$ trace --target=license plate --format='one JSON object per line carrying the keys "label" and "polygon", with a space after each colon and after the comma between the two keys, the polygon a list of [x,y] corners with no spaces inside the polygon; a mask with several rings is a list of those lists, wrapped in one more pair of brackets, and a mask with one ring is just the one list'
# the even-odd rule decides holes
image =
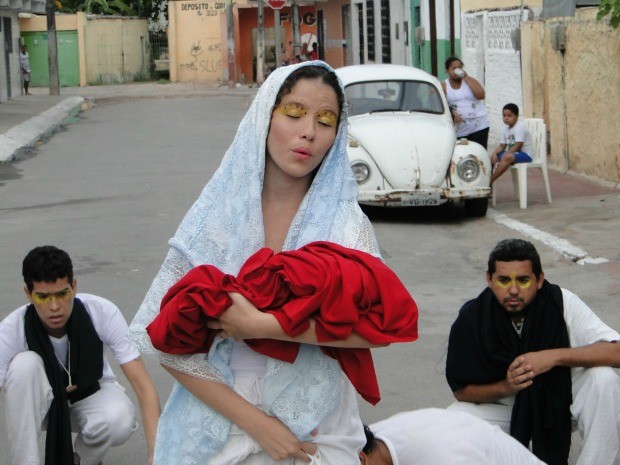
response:
{"label": "license plate", "polygon": [[440,204],[439,200],[434,198],[425,198],[419,199],[415,198],[413,199],[403,199],[402,201],[402,205],[405,206],[435,206]]}

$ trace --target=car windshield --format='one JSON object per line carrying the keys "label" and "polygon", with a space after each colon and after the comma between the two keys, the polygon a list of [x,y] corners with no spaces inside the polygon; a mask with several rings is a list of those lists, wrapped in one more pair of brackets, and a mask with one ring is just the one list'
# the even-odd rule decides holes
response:
{"label": "car windshield", "polygon": [[444,106],[438,89],[430,83],[421,81],[375,81],[371,82],[360,82],[349,85],[344,89],[349,105],[349,115],[353,116],[366,113],[398,111],[410,111],[440,114],[444,114]]}

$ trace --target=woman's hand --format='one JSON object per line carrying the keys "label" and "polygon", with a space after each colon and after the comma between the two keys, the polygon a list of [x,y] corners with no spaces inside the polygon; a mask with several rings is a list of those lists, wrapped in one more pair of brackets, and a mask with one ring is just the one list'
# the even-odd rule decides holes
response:
{"label": "woman's hand", "polygon": [[233,303],[216,319],[209,320],[206,325],[211,329],[215,329],[220,330],[220,336],[223,338],[231,337],[238,341],[246,339],[262,338],[266,336],[265,326],[271,320],[275,320],[274,316],[262,312],[255,307],[249,300],[239,293],[229,293]]}
{"label": "woman's hand", "polygon": [[[289,458],[294,458],[302,460],[306,462],[310,462],[308,455],[313,455],[317,452],[317,448],[316,444],[309,442],[301,442],[297,438],[285,424],[275,417],[267,415],[261,412],[261,415],[252,415],[246,419],[248,424],[244,426],[247,433],[254,438],[262,449],[274,460],[281,460]],[[314,430],[312,435],[316,435],[316,430]]]}
{"label": "woman's hand", "polygon": [[452,114],[454,123],[458,125],[463,123],[464,121],[463,117],[462,116],[458,111],[454,110],[452,110]]}
{"label": "woman's hand", "polygon": [[211,329],[219,330],[222,338],[233,338],[238,341],[248,339],[270,339],[334,347],[359,348],[367,348],[384,347],[390,344],[377,344],[371,343],[356,333],[351,333],[347,339],[318,342],[315,329],[315,320],[309,319],[308,329],[294,337],[288,335],[284,331],[276,317],[269,313],[262,312],[241,294],[230,292],[230,296],[233,302],[231,306],[222,313],[219,318],[207,320],[207,326]]}
{"label": "woman's hand", "polygon": [[289,458],[294,458],[302,460],[308,463],[311,461],[308,455],[314,455],[317,450],[316,444],[309,442],[300,442],[291,430],[278,419],[271,416],[265,415],[260,421],[255,423],[247,432],[254,438],[265,452],[274,460],[281,460]]}

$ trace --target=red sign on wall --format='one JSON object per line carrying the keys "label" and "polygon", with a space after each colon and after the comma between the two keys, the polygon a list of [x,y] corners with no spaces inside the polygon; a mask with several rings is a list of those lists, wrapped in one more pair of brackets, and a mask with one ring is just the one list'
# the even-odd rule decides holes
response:
{"label": "red sign on wall", "polygon": [[277,10],[282,9],[285,5],[286,4],[286,0],[267,0],[267,3],[272,9]]}

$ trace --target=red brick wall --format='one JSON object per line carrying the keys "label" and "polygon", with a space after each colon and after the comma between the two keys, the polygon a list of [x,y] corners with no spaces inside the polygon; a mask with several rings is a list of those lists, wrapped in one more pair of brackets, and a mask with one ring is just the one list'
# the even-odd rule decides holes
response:
{"label": "red brick wall", "polygon": [[[258,24],[257,15],[257,8],[239,8],[238,13],[238,25],[239,37],[236,46],[236,50],[238,77],[240,80],[242,72],[244,74],[247,82],[253,82],[253,59],[254,53],[252,49],[252,29],[256,28]],[[292,40],[292,26],[290,20],[282,21],[281,33],[287,43]],[[265,5],[264,12],[264,22],[265,28],[274,28],[274,13],[272,9]],[[317,28],[316,24],[312,26],[306,25],[302,23],[300,27],[301,34],[310,33],[317,35]],[[310,13],[315,13],[315,7],[299,7],[300,16]],[[285,14],[290,15],[291,7],[286,7],[281,10],[281,15]]]}
{"label": "red brick wall", "polygon": [[[317,10],[322,10],[324,19],[325,41],[324,45],[325,49],[325,61],[335,68],[337,68],[345,65],[346,54],[346,50],[340,45],[340,41],[344,40],[344,32],[342,22],[342,5],[350,5],[350,1],[346,0],[331,0],[328,2],[316,4]],[[339,42],[334,44],[337,40]],[[336,45],[331,47],[329,45]]]}

